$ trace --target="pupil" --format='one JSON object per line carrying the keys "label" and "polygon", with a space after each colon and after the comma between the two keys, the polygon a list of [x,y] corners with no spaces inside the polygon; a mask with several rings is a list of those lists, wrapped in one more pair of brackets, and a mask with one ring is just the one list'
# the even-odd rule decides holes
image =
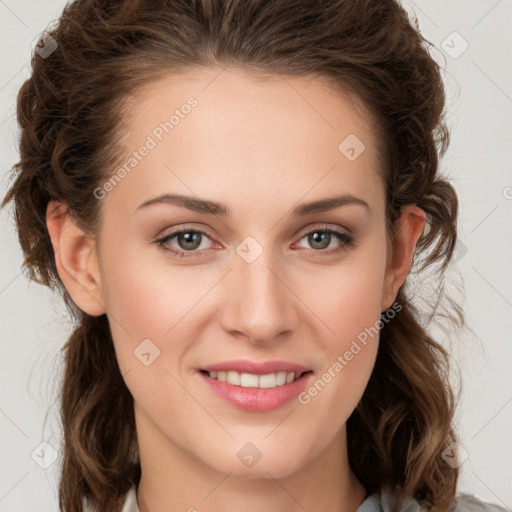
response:
{"label": "pupil", "polygon": [[179,244],[182,249],[189,250],[196,249],[200,244],[200,240],[201,234],[193,232],[188,232],[184,233],[180,233],[178,236],[178,240]]}
{"label": "pupil", "polygon": [[[313,247],[319,249],[324,249],[329,246],[330,238],[330,234],[325,232],[315,232],[310,235],[310,242],[312,246]],[[320,243],[320,246],[316,246],[317,243]]]}

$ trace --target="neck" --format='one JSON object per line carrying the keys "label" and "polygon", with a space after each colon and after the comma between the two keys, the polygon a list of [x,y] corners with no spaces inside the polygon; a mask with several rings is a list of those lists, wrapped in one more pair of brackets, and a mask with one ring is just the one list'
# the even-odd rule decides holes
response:
{"label": "neck", "polygon": [[231,472],[224,473],[214,469],[171,441],[136,406],[136,417],[142,473],[137,492],[137,502],[141,512],[156,512],[168,510],[207,510],[213,512],[238,512],[242,503],[245,512],[259,512],[263,510],[279,510],[283,512],[317,512],[355,512],[366,496],[366,491],[350,469],[346,447],[346,431],[345,426],[333,440],[320,454],[303,464],[290,474],[277,477],[268,471],[243,478]]}

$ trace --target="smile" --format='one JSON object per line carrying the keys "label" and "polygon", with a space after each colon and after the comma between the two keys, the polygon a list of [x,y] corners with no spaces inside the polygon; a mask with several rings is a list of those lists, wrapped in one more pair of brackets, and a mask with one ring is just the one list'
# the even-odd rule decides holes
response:
{"label": "smile", "polygon": [[201,372],[207,374],[210,378],[236,386],[248,388],[260,388],[267,389],[288,384],[298,379],[307,372],[290,372],[282,371],[263,375],[259,375],[248,373],[243,373],[236,371],[211,371],[201,370]]}
{"label": "smile", "polygon": [[201,370],[196,374],[199,375],[213,394],[221,398],[223,402],[242,410],[252,412],[267,412],[281,407],[293,401],[307,386],[314,373],[310,370],[301,373],[289,372],[278,372],[261,375],[252,374],[234,371],[211,371]]}

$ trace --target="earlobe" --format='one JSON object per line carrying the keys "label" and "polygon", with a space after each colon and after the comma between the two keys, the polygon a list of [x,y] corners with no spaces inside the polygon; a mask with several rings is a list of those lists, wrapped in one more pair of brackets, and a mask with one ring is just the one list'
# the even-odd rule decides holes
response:
{"label": "earlobe", "polygon": [[396,222],[396,226],[393,243],[391,250],[392,252],[388,262],[384,278],[381,311],[384,311],[390,307],[395,299],[399,289],[405,281],[410,271],[417,241],[423,232],[426,221],[426,214],[424,210],[414,205],[407,205],[402,210],[401,216]]}
{"label": "earlobe", "polygon": [[92,316],[99,316],[105,313],[96,247],[96,241],[85,234],[74,222],[69,212],[67,205],[59,201],[52,201],[47,205],[46,222],[55,256],[56,267],[61,279],[76,305],[83,311]]}

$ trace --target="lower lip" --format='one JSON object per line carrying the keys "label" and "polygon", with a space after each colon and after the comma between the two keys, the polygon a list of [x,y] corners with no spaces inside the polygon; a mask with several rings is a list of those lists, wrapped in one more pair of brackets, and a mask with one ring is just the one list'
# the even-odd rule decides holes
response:
{"label": "lower lip", "polygon": [[205,373],[199,372],[199,374],[207,384],[213,392],[230,403],[237,408],[248,411],[259,412],[263,412],[276,409],[286,404],[295,398],[304,390],[313,374],[310,372],[306,373],[296,380],[287,384],[277,386],[273,388],[258,388],[237,386],[211,378]]}

